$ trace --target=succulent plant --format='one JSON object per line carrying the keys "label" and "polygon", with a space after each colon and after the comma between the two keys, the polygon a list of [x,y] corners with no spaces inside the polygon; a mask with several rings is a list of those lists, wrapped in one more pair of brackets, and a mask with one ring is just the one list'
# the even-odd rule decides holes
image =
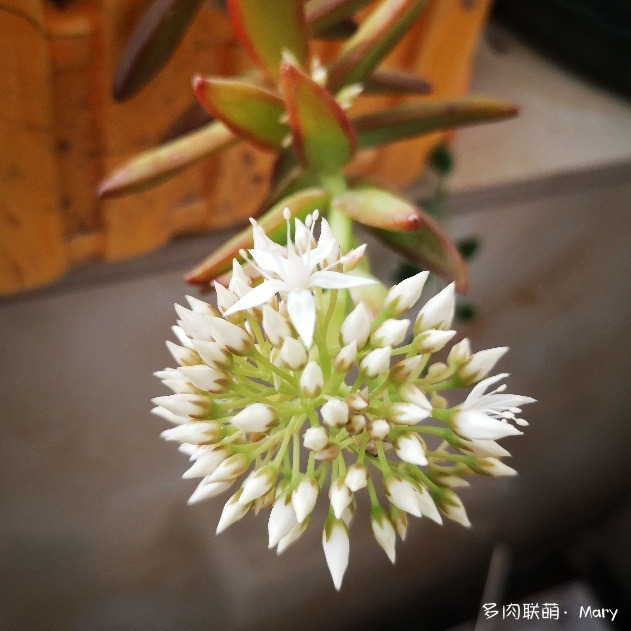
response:
{"label": "succulent plant", "polygon": [[[403,72],[380,68],[380,63],[411,26],[427,2],[420,0],[228,0],[227,6],[235,33],[255,66],[251,72],[234,78],[199,76],[193,78],[194,93],[213,121],[132,159],[106,178],[99,187],[100,197],[112,197],[145,189],[175,175],[179,171],[242,141],[277,154],[268,196],[254,215],[268,234],[281,241],[285,236],[284,208],[301,220],[316,208],[327,216],[333,231],[344,251],[354,246],[352,221],[365,225],[381,240],[409,260],[455,282],[460,292],[467,289],[466,267],[458,249],[433,218],[415,204],[400,195],[368,181],[348,176],[344,170],[358,152],[443,129],[509,117],[517,112],[512,105],[486,98],[470,97],[441,100],[422,98],[415,102],[350,117],[345,111],[361,93],[426,94],[429,86],[422,79]],[[122,99],[137,93],[168,59],[200,5],[200,0],[155,0],[136,31],[125,54],[116,79],[115,95]],[[240,249],[252,246],[252,231],[247,227],[201,263],[186,278],[192,284],[206,284],[230,271],[231,262]],[[308,37],[343,38],[338,55],[324,67],[309,55]],[[358,25],[353,16],[370,3],[377,5]]]}

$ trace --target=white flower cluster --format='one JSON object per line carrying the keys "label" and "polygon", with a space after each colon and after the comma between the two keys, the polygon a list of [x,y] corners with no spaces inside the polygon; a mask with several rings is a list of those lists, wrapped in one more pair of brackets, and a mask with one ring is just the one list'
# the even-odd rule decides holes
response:
{"label": "white flower cluster", "polygon": [[[329,508],[323,531],[323,549],[336,589],[340,588],[350,553],[348,531],[355,506],[354,494],[366,487],[370,498],[370,518],[375,539],[394,563],[396,534],[405,538],[408,514],[442,523],[441,514],[468,527],[469,521],[454,488],[468,485],[464,478],[474,472],[498,477],[516,473],[500,459],[510,454],[495,441],[521,432],[520,407],[534,399],[503,393],[504,385],[488,390],[507,374],[486,378],[507,348],[498,348],[472,353],[467,339],[452,346],[444,362],[432,361],[432,354],[443,350],[453,337],[454,287],[450,285],[420,308],[414,323],[400,317],[417,303],[427,277],[427,271],[408,279],[389,290],[382,310],[373,320],[361,303],[345,316],[346,289],[371,281],[347,273],[361,261],[364,246],[343,256],[324,219],[317,246],[313,234],[316,215],[296,222],[294,241],[281,248],[253,221],[254,246],[246,260],[265,278],[256,288],[236,260],[229,286],[216,285],[219,311],[204,302],[188,297],[190,309],[175,305],[180,320],[174,330],[180,344],[166,342],[178,366],[155,373],[175,394],[154,398],[154,413],[173,424],[161,436],[180,443],[192,464],[182,477],[202,479],[189,500],[190,504],[225,492],[250,470],[235,493],[227,500],[217,528],[218,533],[248,513],[269,506],[269,545],[281,553],[302,535],[310,521],[319,494],[328,486]],[[449,407],[443,391],[476,384],[463,403]]]}

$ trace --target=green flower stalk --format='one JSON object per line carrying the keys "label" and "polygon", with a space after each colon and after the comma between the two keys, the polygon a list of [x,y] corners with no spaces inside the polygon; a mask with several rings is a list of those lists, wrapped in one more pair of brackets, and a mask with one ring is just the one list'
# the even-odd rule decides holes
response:
{"label": "green flower stalk", "polygon": [[[241,255],[263,280],[255,286],[236,259],[228,288],[217,284],[219,310],[195,298],[189,298],[190,309],[175,305],[180,320],[174,330],[180,344],[166,343],[179,366],[155,373],[175,394],[154,398],[154,413],[174,425],[161,436],[179,443],[192,462],[183,478],[202,478],[188,503],[193,503],[221,494],[242,481],[226,503],[217,528],[218,534],[250,512],[269,507],[269,545],[281,553],[307,529],[318,499],[328,493],[329,509],[323,528],[323,550],[335,587],[339,589],[348,563],[350,526],[355,506],[355,494],[366,489],[370,499],[370,520],[375,539],[394,563],[396,534],[405,537],[408,514],[442,523],[442,515],[469,526],[465,510],[455,491],[473,472],[497,477],[516,473],[500,460],[509,453],[495,441],[521,432],[520,408],[534,399],[503,393],[504,386],[488,389],[508,375],[487,376],[507,349],[503,347],[472,353],[466,339],[452,346],[445,363],[432,358],[453,339],[454,287],[453,282],[419,309],[414,322],[401,317],[419,301],[428,273],[422,272],[389,289],[376,316],[372,317],[361,302],[347,312],[347,289],[375,287],[369,279],[352,272],[361,262],[365,247],[344,253],[325,219],[320,222],[320,237],[315,240],[316,212],[296,221],[292,240],[287,210],[287,245],[274,243],[255,221],[252,228],[254,247]],[[450,389],[474,386],[464,402],[448,404]]]}

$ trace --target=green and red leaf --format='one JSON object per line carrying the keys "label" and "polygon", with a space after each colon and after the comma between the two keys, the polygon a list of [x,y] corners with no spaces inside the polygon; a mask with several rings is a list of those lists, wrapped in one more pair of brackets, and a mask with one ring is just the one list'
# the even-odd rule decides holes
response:
{"label": "green and red leaf", "polygon": [[425,95],[431,93],[431,85],[423,79],[413,74],[394,69],[375,69],[363,82],[364,94],[408,94]]}
{"label": "green and red leaf", "polygon": [[96,194],[101,198],[109,198],[140,191],[153,186],[169,178],[200,160],[227,148],[239,140],[221,122],[213,122],[198,130],[163,145],[139,154],[117,169],[99,184]]}
{"label": "green and red leaf", "polygon": [[362,8],[376,0],[310,0],[306,3],[305,10],[305,19],[311,34],[316,37],[320,37],[325,32],[344,22]]}
{"label": "green and red leaf", "polygon": [[[326,190],[314,187],[300,191],[281,200],[259,218],[259,224],[265,231],[269,237],[278,242],[285,242],[287,235],[287,223],[283,215],[284,209],[288,208],[292,217],[297,217],[303,219],[310,213],[317,209],[323,212],[327,209],[330,197]],[[237,257],[240,250],[249,248],[253,246],[252,229],[249,225],[241,231],[203,261],[186,276],[186,282],[193,284],[205,284],[230,270],[232,266],[232,260]]]}
{"label": "green and red leaf", "polygon": [[426,0],[383,0],[379,7],[366,18],[356,33],[344,46],[337,57],[328,67],[328,87],[331,92],[336,92],[346,85],[362,82],[392,49],[411,26],[426,4]]}
{"label": "green and red leaf", "polygon": [[304,65],[308,57],[308,47],[307,30],[304,17],[304,8],[302,0],[228,0],[228,7],[232,24],[238,38],[254,62],[272,79],[278,80],[280,73],[280,66],[284,50],[290,53],[300,65]]}
{"label": "green and red leaf", "polygon": [[390,192],[368,184],[361,184],[334,198],[331,202],[331,208],[342,212],[357,222],[370,227],[394,231],[415,231],[422,225],[423,219],[416,206],[403,198]]}
{"label": "green and red leaf", "polygon": [[294,150],[300,162],[307,168],[321,172],[333,172],[348,162],[354,154],[356,146],[356,138],[352,127],[342,108],[328,92],[305,73],[286,60],[282,65],[281,83],[293,139]]}
{"label": "green and red leaf", "polygon": [[454,242],[442,229],[437,222],[423,211],[417,207],[421,220],[421,226],[415,232],[405,232],[384,230],[376,228],[371,228],[372,232],[387,245],[412,262],[435,273],[445,279],[455,281],[457,290],[464,294],[468,288],[468,275],[466,265]]}
{"label": "green and red leaf", "polygon": [[203,0],[155,0],[137,25],[121,57],[115,77],[112,92],[116,101],[124,101],[135,95],[166,63],[183,37],[189,24],[195,16]]}
{"label": "green and red leaf", "polygon": [[289,132],[288,125],[279,121],[285,112],[283,100],[277,95],[261,87],[244,81],[196,75],[193,80],[193,89],[201,104],[211,116],[219,119],[237,135],[251,142],[260,148],[278,150],[282,149],[282,142]]}
{"label": "green and red leaf", "polygon": [[418,103],[406,104],[357,117],[352,122],[358,136],[359,149],[364,149],[410,138],[417,136],[451,128],[512,117],[517,114],[517,109],[513,105],[497,100],[479,97],[465,97],[446,100],[428,100]]}

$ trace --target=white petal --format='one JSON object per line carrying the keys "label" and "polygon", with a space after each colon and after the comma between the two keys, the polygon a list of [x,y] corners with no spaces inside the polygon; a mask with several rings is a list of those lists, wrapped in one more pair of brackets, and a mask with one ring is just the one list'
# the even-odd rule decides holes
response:
{"label": "white petal", "polygon": [[259,285],[248,292],[229,309],[225,311],[224,316],[228,316],[238,311],[258,306],[268,301],[273,296],[284,288],[284,284],[282,281],[270,280],[266,280]]}
{"label": "white petal", "polygon": [[295,513],[291,502],[288,498],[282,497],[276,501],[271,510],[268,523],[269,543],[269,548],[275,547],[283,537],[285,537],[297,524]]}
{"label": "white petal", "polygon": [[476,410],[459,410],[454,416],[454,424],[456,429],[461,435],[474,440],[496,440],[511,435],[520,435],[523,433],[509,423],[498,420]]}
{"label": "white petal", "polygon": [[289,292],[287,302],[287,309],[289,317],[305,346],[305,347],[310,348],[312,344],[316,318],[314,297],[310,290],[304,289]]}
{"label": "white petal", "polygon": [[249,250],[249,251],[256,264],[264,271],[270,272],[277,275],[281,275],[282,271],[279,261],[281,260],[278,255],[267,252],[254,249]]}
{"label": "white petal", "polygon": [[463,406],[463,408],[468,407],[467,404],[472,403],[481,397],[491,385],[509,376],[509,373],[503,373],[487,378],[481,381],[476,385],[473,388],[467,397]]}
{"label": "white petal", "polygon": [[333,271],[318,271],[311,275],[311,285],[326,289],[341,289],[373,284],[377,282],[375,279],[366,278]]}

